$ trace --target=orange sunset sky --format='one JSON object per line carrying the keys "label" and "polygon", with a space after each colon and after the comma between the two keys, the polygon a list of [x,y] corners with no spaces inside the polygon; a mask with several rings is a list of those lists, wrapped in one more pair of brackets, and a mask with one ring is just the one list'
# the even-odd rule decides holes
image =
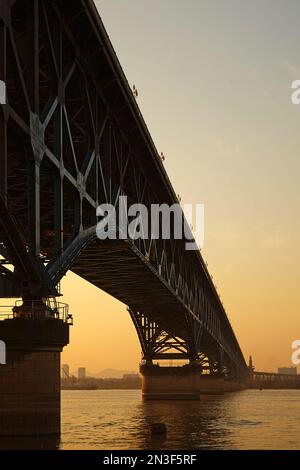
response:
{"label": "orange sunset sky", "polygon": [[[166,157],[165,166],[176,192],[180,194],[184,203],[205,203],[205,243],[203,252],[246,359],[251,353],[257,370],[276,370],[278,366],[290,366],[291,342],[300,338],[299,238],[300,232],[299,204],[300,146],[300,107],[291,103],[291,81],[300,79],[299,26],[300,4],[292,0],[287,4],[274,0],[273,7],[262,1],[160,0],[98,0],[96,4],[129,82],[136,85],[139,91],[138,103],[159,152],[163,151]],[[141,355],[137,335],[124,305],[71,273],[62,282],[63,301],[69,303],[74,317],[70,345],[63,351],[62,362],[69,364],[72,372],[82,365],[93,373],[108,368],[137,370]]]}

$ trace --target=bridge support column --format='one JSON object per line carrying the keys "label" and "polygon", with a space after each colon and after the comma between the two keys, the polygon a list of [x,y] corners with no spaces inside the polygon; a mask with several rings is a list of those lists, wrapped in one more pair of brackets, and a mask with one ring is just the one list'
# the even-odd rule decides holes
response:
{"label": "bridge support column", "polygon": [[148,400],[200,400],[200,372],[196,366],[189,365],[184,367],[170,367],[148,366],[141,366],[140,370],[142,377],[142,393],[143,399]]}
{"label": "bridge support column", "polygon": [[29,436],[60,435],[60,354],[63,347],[69,343],[69,326],[63,320],[46,318],[37,319],[17,318],[4,320],[0,322],[0,339],[6,343],[6,365],[0,365],[0,436]]}
{"label": "bridge support column", "polygon": [[217,375],[201,374],[201,365],[188,365],[180,367],[168,367],[150,366],[142,365],[140,371],[142,378],[142,391],[143,399],[148,400],[199,400],[201,395],[216,394],[222,394],[224,391],[224,381],[223,377]]}

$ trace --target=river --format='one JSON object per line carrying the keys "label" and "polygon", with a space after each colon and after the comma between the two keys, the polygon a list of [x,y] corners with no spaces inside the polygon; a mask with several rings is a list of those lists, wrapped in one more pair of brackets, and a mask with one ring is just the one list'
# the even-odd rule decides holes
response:
{"label": "river", "polygon": [[[300,449],[300,390],[249,390],[204,398],[200,401],[165,401],[141,402],[141,390],[92,390],[90,391],[62,391],[62,433],[60,445],[61,449],[182,449]],[[150,423],[163,422],[167,425],[167,434],[165,438],[154,437],[149,433]]]}
{"label": "river", "polygon": [[[63,390],[62,395],[62,431],[60,440],[53,437],[0,439],[0,449],[39,449],[136,450],[140,449],[163,450],[185,450],[208,449],[212,450],[261,449],[286,449],[295,450],[300,448],[300,390],[248,390],[217,396],[203,397],[201,401],[156,401],[142,402],[140,390]],[[165,437],[152,436],[149,431],[151,423],[164,422],[167,428],[167,433]]]}

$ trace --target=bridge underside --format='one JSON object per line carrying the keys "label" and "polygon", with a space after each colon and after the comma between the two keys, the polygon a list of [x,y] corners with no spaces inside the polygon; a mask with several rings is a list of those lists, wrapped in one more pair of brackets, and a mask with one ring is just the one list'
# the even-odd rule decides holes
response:
{"label": "bridge underside", "polygon": [[201,364],[201,370],[207,369],[212,373],[226,372],[235,375],[238,371],[224,348],[208,329],[208,325],[203,324],[187,307],[179,296],[141,253],[136,247],[132,241],[111,240],[101,241],[96,239],[90,243],[75,261],[71,269],[75,273],[84,279],[108,293],[128,306],[128,309],[138,333],[143,352],[143,358],[148,364],[154,360],[171,359],[184,359]]}
{"label": "bridge underside", "polygon": [[185,317],[185,308],[167,284],[162,281],[155,271],[150,269],[139,255],[138,251],[134,247],[131,242],[112,240],[103,241],[96,240],[89,245],[72,266],[72,271],[78,275],[116,298],[134,310],[145,313],[152,321],[157,321],[166,329],[186,339],[187,335]]}

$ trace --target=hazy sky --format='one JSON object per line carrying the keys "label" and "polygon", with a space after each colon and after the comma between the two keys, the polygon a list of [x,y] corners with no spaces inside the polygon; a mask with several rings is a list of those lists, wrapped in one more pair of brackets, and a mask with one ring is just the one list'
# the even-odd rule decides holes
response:
{"label": "hazy sky", "polygon": [[[96,4],[129,82],[136,85],[139,92],[138,103],[157,147],[166,157],[165,165],[176,192],[180,194],[184,202],[205,203],[205,238],[204,255],[246,358],[252,353],[256,368],[262,370],[276,370],[277,366],[290,365],[291,341],[300,338],[299,240],[300,232],[299,210],[300,204],[300,107],[291,103],[291,81],[300,78],[300,2],[296,0],[98,0]],[[124,306],[74,275],[68,275],[63,282],[64,300],[70,303],[76,321],[71,333],[71,344],[65,349],[62,360],[72,367],[83,366],[96,372],[106,367],[137,369],[140,358],[140,349],[135,331]]]}

